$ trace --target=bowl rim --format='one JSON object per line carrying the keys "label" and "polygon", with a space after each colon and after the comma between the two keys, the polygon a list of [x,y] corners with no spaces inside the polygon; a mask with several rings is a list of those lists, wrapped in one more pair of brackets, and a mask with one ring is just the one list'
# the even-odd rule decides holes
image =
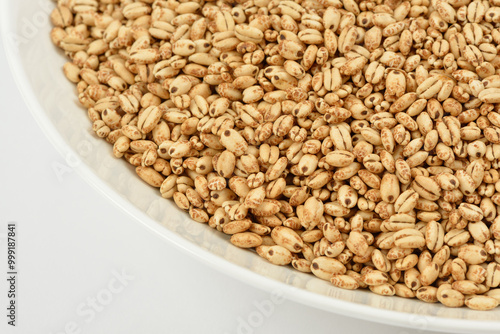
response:
{"label": "bowl rim", "polygon": [[[117,193],[117,191],[107,184],[88,166],[83,162],[74,169],[77,174],[114,205],[130,215],[135,220],[149,229],[153,233],[174,245],[184,253],[204,263],[209,263],[211,267],[249,285],[269,293],[276,291],[283,292],[283,296],[287,299],[312,307],[344,316],[376,322],[381,324],[411,328],[418,326],[418,316],[426,320],[425,331],[430,330],[445,332],[453,331],[462,333],[482,331],[498,333],[500,321],[484,320],[471,320],[447,318],[381,309],[368,305],[363,305],[330,297],[292,286],[254,272],[247,268],[240,266],[214,254],[187,240],[166,228],[143,212]],[[65,140],[49,119],[44,115],[44,111],[33,91],[26,72],[20,59],[16,54],[17,48],[9,41],[8,31],[15,31],[13,16],[9,16],[9,2],[5,1],[0,8],[0,33],[8,65],[18,89],[29,111],[46,137],[63,158],[70,156],[78,157],[79,155]]]}

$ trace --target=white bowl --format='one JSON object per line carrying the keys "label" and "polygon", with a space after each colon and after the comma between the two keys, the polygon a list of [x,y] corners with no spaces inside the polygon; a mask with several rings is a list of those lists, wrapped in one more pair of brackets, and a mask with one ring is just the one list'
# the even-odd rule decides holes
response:
{"label": "white bowl", "polygon": [[460,333],[480,332],[485,333],[498,333],[500,329],[500,309],[487,312],[480,312],[467,309],[450,309],[438,304],[429,304],[416,300],[408,300],[396,297],[382,297],[366,291],[348,291],[339,289],[313,276],[297,272],[291,268],[271,265],[252,252],[236,248],[230,244],[227,237],[205,225],[192,221],[187,214],[177,209],[172,202],[161,198],[158,191],[147,185],[138,178],[132,168],[124,161],[113,158],[111,145],[93,135],[86,111],[80,106],[76,97],[74,85],[63,76],[62,67],[66,60],[64,55],[52,45],[49,35],[51,27],[48,17],[55,3],[50,0],[18,0],[14,1],[2,1],[0,8],[2,35],[8,60],[19,88],[34,117],[53,144],[79,174],[119,207],[126,211],[144,225],[164,237],[166,241],[172,243],[204,262],[209,262],[216,268],[255,287],[284,294],[288,298],[321,309],[344,315],[387,324],[409,327],[420,330],[430,330]]}

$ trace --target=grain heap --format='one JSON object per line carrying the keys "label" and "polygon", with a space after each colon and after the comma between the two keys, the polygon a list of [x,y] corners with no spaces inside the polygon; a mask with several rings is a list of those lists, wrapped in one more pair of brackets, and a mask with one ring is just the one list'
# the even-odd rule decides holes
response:
{"label": "grain heap", "polygon": [[346,289],[367,288],[377,294],[398,296],[482,310],[494,309],[500,302],[500,185],[498,170],[500,154],[500,64],[500,0],[481,1],[459,0],[365,1],[343,0],[299,1],[257,0],[242,1],[106,0],[59,0],[51,18],[54,25],[51,38],[72,60],[63,66],[66,77],[77,85],[79,101],[87,108],[95,133],[113,145],[113,154],[135,166],[138,176],[189,213],[193,219],[232,236],[229,240],[238,247],[255,248],[258,254],[275,265],[290,265]]}

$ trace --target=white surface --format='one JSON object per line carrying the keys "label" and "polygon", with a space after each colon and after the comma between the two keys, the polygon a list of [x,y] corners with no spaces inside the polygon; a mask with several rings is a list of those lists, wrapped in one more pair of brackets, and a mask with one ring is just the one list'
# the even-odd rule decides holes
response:
{"label": "white surface", "polygon": [[[342,333],[356,323],[353,333],[369,331],[373,333],[420,333],[430,324],[420,317],[412,318],[416,331],[398,329],[345,318],[290,302],[275,302],[271,295],[234,280],[187,256],[148,230],[101,195],[78,176],[70,166],[73,161],[66,161],[56,153],[37,126],[15,88],[3,57],[0,61],[2,77],[1,90],[5,119],[0,124],[0,131],[4,136],[1,146],[4,159],[0,171],[3,176],[0,191],[1,233],[5,233],[5,226],[8,221],[18,221],[20,264],[18,333],[114,333],[119,331],[123,333],[154,333],[167,330],[173,333],[272,333],[278,330],[291,332],[306,331],[325,333],[336,327]],[[133,277],[122,289],[114,277],[123,270]],[[95,305],[97,311],[92,311],[89,304],[96,295],[104,303],[110,301],[106,306]],[[33,52],[30,56],[41,57],[40,66],[46,63],[40,53]],[[71,105],[66,112],[81,112]],[[49,90],[59,88],[55,86],[42,88]],[[264,311],[254,303],[267,307]],[[3,285],[0,295],[5,296]],[[384,299],[390,304],[393,299]],[[106,296],[112,299],[103,301]]]}
{"label": "white surface", "polygon": [[[179,251],[117,208],[79,177],[49,143],[29,112],[15,86],[6,62],[2,46],[0,46],[0,100],[4,102],[2,106],[3,120],[0,124],[2,161],[0,165],[1,184],[0,191],[0,234],[4,234],[7,222],[14,221],[18,223],[19,279],[19,302],[18,327],[14,329],[7,325],[2,311],[0,327],[11,333],[84,333],[268,333],[286,332],[331,333],[334,328],[336,332],[364,333],[409,334],[424,332],[380,325],[338,316],[288,301],[276,304],[273,312],[262,312],[254,303],[270,306],[271,295],[227,277]],[[134,277],[121,291],[112,295],[112,301],[99,312],[91,310],[89,298],[107,296],[108,285],[114,277],[113,271],[123,271]],[[0,265],[4,275],[6,242],[3,237],[0,241]],[[3,279],[0,288],[0,304],[5,305],[6,285]],[[60,181],[54,168],[68,167]],[[250,324],[259,324],[262,318],[262,326],[250,327]],[[112,282],[118,290],[121,284]],[[73,322],[79,329],[72,330]]]}

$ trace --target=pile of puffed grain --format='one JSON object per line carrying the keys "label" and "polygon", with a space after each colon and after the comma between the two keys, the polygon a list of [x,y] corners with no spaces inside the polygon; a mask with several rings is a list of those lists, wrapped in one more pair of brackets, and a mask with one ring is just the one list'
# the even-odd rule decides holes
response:
{"label": "pile of puffed grain", "polygon": [[347,289],[368,288],[378,295],[395,295],[457,307],[465,305],[473,309],[490,310],[500,303],[500,144],[500,46],[500,1],[440,0],[385,1],[323,0],[176,1],[172,0],[59,0],[52,14],[52,40],[72,60],[63,66],[66,77],[77,85],[79,101],[87,108],[96,135],[113,144],[113,154],[135,166],[138,176],[189,213],[193,219],[232,236],[230,240],[236,246],[255,249],[259,255],[275,265],[290,265]]}

